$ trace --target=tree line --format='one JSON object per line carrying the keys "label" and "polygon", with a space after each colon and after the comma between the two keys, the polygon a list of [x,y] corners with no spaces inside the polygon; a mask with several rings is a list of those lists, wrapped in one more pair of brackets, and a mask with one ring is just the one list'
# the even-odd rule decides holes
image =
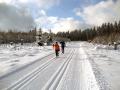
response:
{"label": "tree line", "polygon": [[[54,38],[56,40],[55,38],[64,39],[74,41],[89,41],[87,40],[101,43],[105,42],[106,43],[113,42],[117,40],[120,40],[120,20],[119,22],[109,23],[103,23],[101,26],[90,28],[84,30],[78,29],[80,30],[76,30],[64,32],[58,32],[57,34],[51,33],[52,40]],[[36,41],[36,28],[33,28],[35,29],[28,31],[30,32],[20,32],[9,30],[8,32],[0,31],[0,43],[11,43],[9,42],[20,43],[21,41],[21,40],[26,43],[31,43]],[[49,33],[43,33],[43,35],[48,36]]]}
{"label": "tree line", "polygon": [[0,31],[0,43],[4,44],[5,43],[11,43],[9,42],[18,43],[23,42],[27,43],[31,43],[35,41],[36,40],[35,35],[36,37],[36,30],[31,30],[28,32],[20,32],[9,30],[8,32],[4,32]]}
{"label": "tree line", "polygon": [[90,28],[84,30],[78,29],[80,30],[74,30],[70,32],[69,31],[65,32],[59,32],[55,35],[57,36],[67,38],[69,38],[73,41],[79,41],[77,40],[81,41],[79,40],[84,41],[88,41],[88,40],[92,41],[96,39],[96,38],[103,39],[105,39],[102,41],[107,42],[114,42],[115,41],[115,37],[116,35],[119,36],[120,34],[120,20],[119,22],[109,23],[103,23],[101,26]]}

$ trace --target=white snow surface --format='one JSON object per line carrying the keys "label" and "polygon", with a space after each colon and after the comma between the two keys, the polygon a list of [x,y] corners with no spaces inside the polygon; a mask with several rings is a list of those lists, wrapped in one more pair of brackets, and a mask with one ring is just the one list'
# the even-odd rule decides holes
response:
{"label": "white snow surface", "polygon": [[86,43],[84,43],[85,48],[84,49],[86,52],[87,56],[88,56],[90,61],[92,65],[93,70],[100,87],[103,90],[120,90],[120,66],[119,68],[120,64],[120,45],[118,45],[118,49],[116,50],[114,50],[114,46],[103,45],[99,45],[95,44],[97,45]]}
{"label": "white snow surface", "polygon": [[22,46],[18,44],[19,45],[1,45],[0,48],[0,76],[1,76],[14,70],[16,70],[16,69],[21,67],[34,61],[45,56],[51,54],[49,53],[53,53],[52,48],[51,46],[39,47],[36,45],[32,44],[28,44],[22,45]]}
{"label": "white snow surface", "polygon": [[29,44],[21,46],[22,45],[12,45],[14,46],[8,45],[1,45],[0,48],[0,90],[120,90],[120,82],[119,84],[120,78],[120,58],[120,50],[114,50],[114,46],[102,45],[95,44],[84,42],[70,42],[65,49],[65,53],[63,55],[60,51],[60,53],[59,57],[55,57],[55,55],[52,46],[39,47],[33,44]]}

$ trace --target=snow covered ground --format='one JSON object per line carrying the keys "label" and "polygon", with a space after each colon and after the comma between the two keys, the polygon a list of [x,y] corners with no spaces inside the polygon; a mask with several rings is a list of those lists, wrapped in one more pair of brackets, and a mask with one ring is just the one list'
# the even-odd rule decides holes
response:
{"label": "snow covered ground", "polygon": [[53,53],[52,48],[51,46],[47,47],[48,46],[42,47],[38,47],[37,45],[33,44],[26,44],[22,46],[18,44],[19,45],[0,45],[0,76],[1,76],[14,70],[16,70],[16,69],[21,67],[34,61],[45,56],[51,54],[49,53]]}
{"label": "snow covered ground", "polygon": [[84,51],[85,49],[86,53],[88,56],[93,68],[93,70],[95,74],[95,75],[100,87],[101,87],[102,90],[120,90],[120,46],[118,46],[118,50],[114,50],[114,47],[113,46],[103,45],[95,45],[87,43],[84,43],[84,48],[85,46]]}
{"label": "snow covered ground", "polygon": [[90,43],[84,42],[72,42],[68,44],[65,50],[65,54],[60,53],[60,55],[57,59],[54,54],[51,45],[50,47],[44,46],[46,47],[39,47],[31,44],[23,45],[25,46],[16,45],[18,46],[2,45],[0,47],[0,90],[119,90],[120,86],[120,67],[119,69],[120,63],[119,59],[120,57],[120,50],[114,50],[113,46],[101,45],[95,45]]}

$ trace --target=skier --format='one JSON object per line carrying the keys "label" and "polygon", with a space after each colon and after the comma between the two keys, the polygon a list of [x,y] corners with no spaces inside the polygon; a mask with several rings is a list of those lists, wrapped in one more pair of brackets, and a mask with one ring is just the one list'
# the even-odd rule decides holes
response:
{"label": "skier", "polygon": [[61,46],[62,52],[64,54],[65,42],[63,41],[60,42]]}
{"label": "skier", "polygon": [[59,54],[60,48],[58,43],[57,41],[54,45],[53,43],[53,46],[55,50],[56,57],[60,55]]}

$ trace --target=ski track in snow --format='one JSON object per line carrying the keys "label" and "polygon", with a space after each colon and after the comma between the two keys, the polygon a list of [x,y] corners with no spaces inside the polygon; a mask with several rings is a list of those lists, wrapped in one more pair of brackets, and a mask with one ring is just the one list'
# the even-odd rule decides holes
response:
{"label": "ski track in snow", "polygon": [[43,90],[55,90],[56,89],[58,85],[60,80],[61,80],[63,75],[64,75],[64,71],[65,72],[68,65],[71,60],[71,59],[74,54],[74,49],[68,58],[67,56],[67,58],[64,62],[53,75],[50,79],[45,85],[42,89]]}
{"label": "ski track in snow", "polygon": [[66,48],[65,54],[59,54],[61,55],[57,58],[54,57],[56,56],[52,54],[41,59],[34,63],[31,63],[31,65],[27,66],[8,75],[2,78],[0,78],[0,90],[100,90],[99,86],[97,82],[91,65],[89,61],[89,59],[83,48],[82,44],[76,43],[76,45],[73,44],[75,43],[71,43],[71,45]]}
{"label": "ski track in snow", "polygon": [[76,51],[72,59],[71,63],[70,63],[67,71],[66,74],[65,73],[61,81],[59,86],[58,86],[57,90],[99,90],[99,86],[98,86],[92,70],[91,67],[91,66],[88,60],[87,59],[86,55],[84,53],[83,49],[78,49],[80,50],[80,54],[78,50]]}
{"label": "ski track in snow", "polygon": [[[10,84],[11,86],[7,89],[9,90],[13,90],[9,88],[16,87],[18,87],[15,85],[19,84],[20,86],[22,82],[23,83],[29,79],[37,73],[38,73],[37,70],[40,69],[44,69],[45,65],[46,67],[48,63],[49,65],[49,63],[54,60],[51,59],[54,59],[53,54],[51,56],[51,54],[47,56],[35,61],[24,66],[15,70],[16,71],[13,71],[1,77],[0,78],[0,90],[3,88],[5,88],[9,86]],[[16,82],[14,84],[12,83],[14,85],[11,85],[11,82]],[[46,60],[44,59],[48,59],[47,62],[45,62]],[[39,66],[40,63],[41,65],[41,67],[37,67]]]}
{"label": "ski track in snow", "polygon": [[27,75],[14,84],[8,88],[6,89],[11,90],[15,90],[19,89],[23,87],[28,83],[35,79],[41,71],[45,69],[49,64],[51,64],[54,59],[53,57],[52,59],[49,60],[51,61],[48,61],[43,64],[39,67],[38,67]]}

